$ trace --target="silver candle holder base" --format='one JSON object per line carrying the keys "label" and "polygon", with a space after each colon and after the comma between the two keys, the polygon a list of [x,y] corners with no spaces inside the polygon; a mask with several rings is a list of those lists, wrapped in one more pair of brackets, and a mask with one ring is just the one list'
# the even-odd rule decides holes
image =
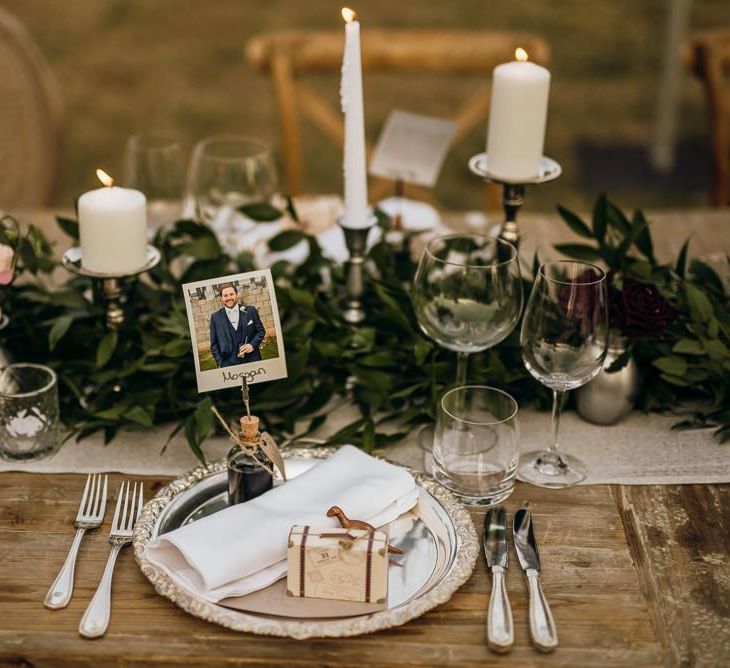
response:
{"label": "silver candle holder base", "polygon": [[526,186],[536,184],[545,183],[556,179],[563,173],[560,164],[550,158],[543,156],[540,161],[538,173],[534,178],[528,180],[512,181],[501,178],[490,171],[487,153],[480,153],[469,159],[469,167],[472,173],[478,176],[486,182],[500,184],[503,188],[503,206],[505,214],[505,219],[500,232],[500,238],[517,246],[520,240],[519,230],[517,224],[517,214],[524,203]]}
{"label": "silver candle holder base", "polygon": [[117,329],[124,323],[125,315],[122,305],[124,298],[126,280],[150,271],[160,262],[161,257],[160,250],[149,244],[146,249],[146,260],[143,266],[133,272],[123,273],[106,273],[91,271],[83,267],[81,250],[79,246],[70,248],[64,253],[62,264],[67,270],[75,275],[93,279],[106,307],[106,324],[109,329]]}
{"label": "silver candle holder base", "polygon": [[343,218],[339,218],[337,222],[343,231],[346,245],[350,255],[347,265],[346,286],[346,294],[343,313],[344,320],[350,324],[355,325],[362,323],[366,318],[366,314],[362,300],[364,293],[365,271],[364,267],[366,256],[368,235],[378,219],[372,215],[369,219],[370,224],[363,228],[352,228],[343,224]]}

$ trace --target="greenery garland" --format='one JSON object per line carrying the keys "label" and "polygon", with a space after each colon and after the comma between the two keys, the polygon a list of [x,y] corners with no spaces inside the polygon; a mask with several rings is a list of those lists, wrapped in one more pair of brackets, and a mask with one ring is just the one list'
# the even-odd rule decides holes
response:
{"label": "greenery garland", "polygon": [[[16,282],[5,291],[3,307],[11,323],[2,333],[4,346],[14,358],[47,364],[57,371],[61,387],[61,416],[71,435],[80,439],[101,431],[107,443],[122,429],[174,424],[170,437],[182,430],[196,455],[204,460],[201,445],[214,429],[211,395],[198,395],[181,283],[255,269],[252,254],[227,255],[208,226],[185,219],[158,233],[153,243],[161,250],[162,262],[143,280],[130,282],[125,323],[117,332],[105,329],[102,301],[94,298],[91,280],[73,276],[59,288],[50,273],[60,271],[47,238],[33,225],[22,238],[12,225],[0,229],[0,243],[17,247]],[[383,240],[370,250],[365,304],[369,319],[356,329],[342,321],[340,302],[344,288],[344,267],[324,257],[317,240],[299,229],[287,229],[270,240],[269,248],[279,252],[303,241],[309,245],[309,257],[299,266],[277,261],[271,268],[275,282],[287,359],[289,378],[251,387],[252,400],[268,429],[281,439],[304,435],[324,424],[331,399],[347,390],[361,416],[328,439],[327,444],[353,443],[369,451],[402,438],[415,425],[433,420],[436,400],[455,377],[455,357],[422,335],[411,307],[410,284],[416,265],[406,253]],[[721,283],[710,267],[696,260],[688,264],[686,243],[674,267],[656,263],[645,218],[637,211],[630,220],[603,196],[597,201],[591,226],[566,209],[558,209],[572,230],[592,243],[558,246],[564,254],[605,263],[612,272],[614,293],[621,294],[625,279],[655,286],[672,309],[671,322],[658,334],[633,337],[627,354],[635,355],[643,375],[642,409],[665,410],[690,401],[701,401],[679,428],[716,426],[715,436],[722,443],[730,438],[730,320]],[[548,398],[545,389],[526,372],[519,352],[519,329],[493,350],[470,357],[469,379],[505,388],[523,405]],[[233,415],[240,411],[240,391],[227,390],[216,393],[215,405]],[[258,221],[274,221],[282,212],[262,204],[245,207],[245,214]],[[57,222],[72,239],[78,238],[78,224],[60,217]],[[378,426],[395,419],[404,431],[386,434]],[[306,429],[296,435],[296,424],[306,418]],[[381,214],[378,222],[387,232],[390,222]],[[296,221],[296,213],[290,203],[287,208]],[[526,295],[532,282],[525,280]]]}

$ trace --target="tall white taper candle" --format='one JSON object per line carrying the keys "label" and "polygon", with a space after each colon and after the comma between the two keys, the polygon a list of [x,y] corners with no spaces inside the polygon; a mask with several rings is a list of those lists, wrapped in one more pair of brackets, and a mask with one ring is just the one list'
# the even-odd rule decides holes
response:
{"label": "tall white taper candle", "polygon": [[345,21],[345,42],[340,91],[342,108],[345,118],[344,149],[344,188],[345,210],[342,225],[352,228],[365,228],[371,225],[368,204],[362,80],[360,41],[360,26],[352,10],[344,8],[342,14]]}

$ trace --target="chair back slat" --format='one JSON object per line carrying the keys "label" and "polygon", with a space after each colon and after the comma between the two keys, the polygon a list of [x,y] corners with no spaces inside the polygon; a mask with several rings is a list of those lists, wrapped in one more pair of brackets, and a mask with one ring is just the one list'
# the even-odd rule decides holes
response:
{"label": "chair back slat", "polygon": [[42,206],[51,203],[59,172],[61,135],[61,102],[56,81],[37,47],[21,23],[9,13],[0,8],[0,118],[0,209]]}

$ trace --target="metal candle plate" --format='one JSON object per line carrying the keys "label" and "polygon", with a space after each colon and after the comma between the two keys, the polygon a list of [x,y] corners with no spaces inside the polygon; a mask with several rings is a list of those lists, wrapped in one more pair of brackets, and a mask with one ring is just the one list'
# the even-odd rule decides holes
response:
{"label": "metal candle plate", "polygon": [[[261,608],[255,612],[236,609],[204,600],[146,559],[146,549],[151,540],[159,535],[199,519],[226,507],[226,468],[224,460],[194,470],[165,487],[145,507],[135,528],[134,543],[135,556],[142,570],[159,593],[193,615],[235,630],[295,638],[352,636],[400,625],[446,601],[471,576],[478,553],[478,543],[474,525],[468,512],[453,495],[428,476],[413,473],[422,492],[417,512],[408,514],[390,525],[390,542],[406,551],[399,564],[390,567],[388,604],[384,610],[323,619],[320,615],[283,616]],[[295,477],[333,453],[333,449],[292,449],[285,452],[288,478]]]}
{"label": "metal candle plate", "polygon": [[149,271],[153,268],[160,262],[161,256],[160,251],[155,247],[151,245],[147,245],[146,252],[146,259],[145,264],[135,271],[124,273],[107,273],[91,271],[83,267],[81,249],[79,246],[69,248],[64,254],[62,261],[63,266],[69,271],[77,275],[91,278],[102,279],[126,278],[138,275]]}
{"label": "metal candle plate", "polygon": [[518,185],[527,185],[545,183],[553,180],[557,178],[561,175],[562,171],[560,164],[550,158],[543,156],[540,161],[538,174],[531,179],[507,180],[500,177],[490,172],[489,167],[488,155],[485,153],[479,153],[469,160],[469,167],[472,172],[483,179],[496,183],[502,183]]}

